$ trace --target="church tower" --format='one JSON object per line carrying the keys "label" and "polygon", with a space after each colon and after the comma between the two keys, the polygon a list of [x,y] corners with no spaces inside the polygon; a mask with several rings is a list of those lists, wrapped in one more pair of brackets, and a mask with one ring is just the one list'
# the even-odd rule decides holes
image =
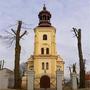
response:
{"label": "church tower", "polygon": [[64,63],[62,58],[58,55],[57,56],[56,43],[56,31],[55,27],[52,26],[50,21],[51,17],[51,14],[46,8],[44,4],[43,9],[43,10],[39,12],[38,16],[39,20],[39,24],[38,25],[34,30],[35,35],[34,38],[34,52],[32,56],[28,59],[28,69],[30,69],[34,70],[35,74],[35,78],[34,83],[35,88],[56,88],[56,70],[58,69],[62,69],[60,70],[64,71]]}

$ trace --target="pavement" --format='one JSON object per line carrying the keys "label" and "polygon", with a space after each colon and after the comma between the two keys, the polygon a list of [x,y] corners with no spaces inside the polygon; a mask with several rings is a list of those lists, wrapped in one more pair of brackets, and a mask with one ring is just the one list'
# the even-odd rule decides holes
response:
{"label": "pavement", "polygon": [[[0,89],[1,90],[25,90],[23,89]],[[34,89],[37,90],[57,90],[55,89]],[[84,89],[76,89],[79,90],[90,90],[90,88],[86,88]],[[73,90],[71,89],[67,87],[68,88],[62,89],[65,90]]]}

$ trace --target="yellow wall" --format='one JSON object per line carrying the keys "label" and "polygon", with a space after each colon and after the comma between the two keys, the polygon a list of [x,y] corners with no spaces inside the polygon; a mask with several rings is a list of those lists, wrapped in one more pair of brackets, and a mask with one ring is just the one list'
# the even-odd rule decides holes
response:
{"label": "yellow wall", "polygon": [[[41,87],[39,86],[40,84],[40,77],[44,75],[48,75],[50,78],[54,78],[53,79],[49,79],[51,80],[49,81],[53,83],[53,85],[56,85],[56,70],[59,69],[59,66],[61,70],[64,71],[64,63],[62,57],[61,59],[59,55],[57,55],[56,44],[56,29],[53,27],[36,27],[34,30],[35,35],[34,42],[34,55],[32,56],[31,57],[28,62],[28,67],[29,69],[33,69],[35,72],[35,87]],[[41,54],[41,50],[42,46],[43,48],[47,48],[51,49],[49,50],[49,54]],[[47,40],[43,40],[43,35],[46,34],[47,34]],[[49,65],[49,69],[47,71],[46,69],[46,65],[47,61]],[[42,65],[43,61],[45,65],[45,69],[43,71],[42,66]],[[54,79],[54,83],[53,80]],[[36,80],[37,79],[39,80]]]}
{"label": "yellow wall", "polygon": [[[35,75],[36,77],[40,77],[44,75],[46,71],[46,73],[47,75],[51,77],[54,76],[55,76],[56,68],[56,57],[51,58],[49,57],[50,58],[46,57],[41,57],[43,58],[35,59],[34,60],[34,67]],[[49,68],[50,69],[46,70],[46,65],[47,61],[49,64]],[[43,71],[42,67],[42,64],[44,61],[45,65],[45,69]]]}
{"label": "yellow wall", "polygon": [[[35,76],[39,76],[37,75],[42,76],[45,72],[46,71],[46,72],[49,76],[53,75],[51,76],[55,76],[56,68],[56,59],[55,55],[57,55],[56,50],[56,40],[55,42],[56,34],[55,36],[56,32],[56,31],[54,27],[43,27],[45,28],[41,27],[37,27],[34,29],[35,35],[35,42],[34,46],[35,44],[34,49],[34,55],[36,55],[35,59],[34,60],[34,64]],[[42,47],[47,48],[47,46],[50,50],[49,53],[51,54],[48,55],[45,54],[41,56],[37,56],[40,55],[41,55],[41,49]],[[44,62],[46,64],[47,61],[49,64],[49,69],[48,70],[42,70],[42,62]],[[46,34],[47,34],[47,40],[43,40],[43,35]],[[54,55],[54,57],[51,56]],[[46,57],[44,56],[46,55]]]}
{"label": "yellow wall", "polygon": [[[41,27],[38,27],[34,29],[35,34],[35,38],[34,42],[35,40],[34,46],[35,44],[34,49],[34,55],[39,55],[41,52],[40,53],[41,47],[49,47],[50,49],[50,53],[51,55],[55,55],[56,53],[56,48],[55,37],[56,31],[54,27],[43,27],[45,28]],[[43,34],[47,34],[48,38],[47,40],[43,40]]]}

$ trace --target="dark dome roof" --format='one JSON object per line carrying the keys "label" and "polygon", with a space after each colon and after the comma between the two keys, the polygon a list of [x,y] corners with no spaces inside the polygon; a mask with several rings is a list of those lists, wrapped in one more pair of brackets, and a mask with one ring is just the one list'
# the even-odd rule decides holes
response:
{"label": "dark dome roof", "polygon": [[43,14],[46,15],[50,16],[51,19],[51,15],[49,11],[47,11],[45,6],[44,4],[43,10],[39,12],[38,17],[39,15],[39,17],[43,15]]}
{"label": "dark dome roof", "polygon": [[46,10],[46,8],[44,4],[43,10],[39,12],[38,16],[39,18],[39,25],[40,27],[45,26],[51,26],[50,20],[51,16],[50,12]]}

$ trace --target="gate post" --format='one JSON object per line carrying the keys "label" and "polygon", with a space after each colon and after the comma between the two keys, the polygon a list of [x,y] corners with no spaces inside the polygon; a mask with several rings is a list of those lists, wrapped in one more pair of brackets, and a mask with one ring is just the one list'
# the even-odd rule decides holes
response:
{"label": "gate post", "polygon": [[34,71],[32,70],[28,70],[27,73],[28,74],[27,77],[27,90],[34,90]]}
{"label": "gate post", "polygon": [[77,90],[77,74],[73,72],[72,75],[72,86],[73,90]]}
{"label": "gate post", "polygon": [[56,82],[57,86],[56,84],[57,88],[56,86],[57,90],[62,90],[62,85],[63,75],[63,71],[59,70],[56,71],[56,75],[57,81]]}

